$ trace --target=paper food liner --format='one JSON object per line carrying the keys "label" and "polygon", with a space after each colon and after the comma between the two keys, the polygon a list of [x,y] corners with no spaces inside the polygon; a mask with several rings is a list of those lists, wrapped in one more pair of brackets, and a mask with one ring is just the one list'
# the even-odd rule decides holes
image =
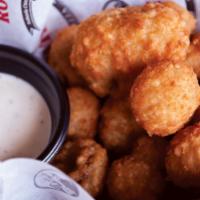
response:
{"label": "paper food liner", "polygon": [[94,200],[87,192],[80,187],[77,183],[67,176],[62,172],[54,167],[53,167],[46,163],[40,161],[29,159],[13,159],[0,163],[0,200]]}
{"label": "paper food liner", "polygon": [[[41,58],[42,51],[48,46],[55,35],[56,31],[61,28],[73,24],[77,24],[86,18],[94,14],[103,10],[115,7],[123,7],[131,5],[142,5],[148,2],[155,2],[159,0],[94,0],[50,0],[14,0],[16,1],[8,0],[0,0],[0,44],[4,44],[14,46],[35,54]],[[173,0],[177,3],[193,12],[197,19],[200,19],[200,0]],[[198,24],[197,28],[200,32],[200,20],[198,20]],[[160,0],[165,1],[167,0]]]}
{"label": "paper food liner", "polygon": [[9,45],[17,47],[29,51],[27,52],[32,52],[39,47],[39,41],[44,27],[46,23],[47,17],[52,6],[53,0],[0,0],[0,43]]}

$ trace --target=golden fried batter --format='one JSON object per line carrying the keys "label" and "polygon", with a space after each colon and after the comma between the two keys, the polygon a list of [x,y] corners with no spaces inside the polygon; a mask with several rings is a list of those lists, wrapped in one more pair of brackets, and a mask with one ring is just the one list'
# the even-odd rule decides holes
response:
{"label": "golden fried batter", "polygon": [[76,167],[76,160],[79,155],[79,149],[74,147],[78,146],[72,141],[66,141],[61,150],[55,157],[53,160],[52,164],[54,165],[61,170],[66,173],[68,173],[75,169]]}
{"label": "golden fried batter", "polygon": [[193,71],[192,68],[183,63],[176,63],[165,61],[167,62],[163,62],[157,63],[153,65],[149,65],[137,78],[132,87],[130,96],[132,109],[137,122],[147,131],[149,135],[153,135],[166,136],[174,133],[181,128],[190,118],[194,112],[197,108],[200,102],[200,90],[197,79],[196,75]]}
{"label": "golden fried batter", "polygon": [[198,78],[200,78],[200,33],[193,35],[192,39],[188,52],[186,60],[186,63],[193,68],[195,73],[197,74]]}
{"label": "golden fried batter", "polygon": [[167,146],[167,142],[162,138],[157,137],[141,136],[136,142],[133,149],[133,153],[137,158],[147,162],[151,165],[159,169],[164,169],[165,162],[164,162],[166,151]]}
{"label": "golden fried batter", "polygon": [[189,45],[189,36],[194,27],[195,23],[194,17],[185,9],[172,2],[165,2],[163,3],[148,3],[143,6],[110,9],[93,16],[82,22],[79,27],[76,40],[74,44],[71,56],[72,65],[77,69],[84,79],[88,82],[89,86],[97,95],[102,96],[109,94],[113,85],[113,81],[119,73],[123,73],[127,74],[131,73],[135,74],[141,71],[144,66],[149,63],[159,61],[165,59],[177,60],[184,59]]}
{"label": "golden fried batter", "polygon": [[177,185],[183,187],[196,187],[200,188],[200,125],[198,122],[198,124],[191,126],[188,127],[178,132],[172,140],[170,144],[166,159],[166,168],[170,179]]}
{"label": "golden fried batter", "polygon": [[62,170],[66,173],[83,187],[87,191],[94,197],[98,195],[101,190],[103,186],[107,168],[108,162],[108,157],[105,149],[103,148],[93,140],[89,139],[80,139],[73,142],[66,142],[62,150],[56,157],[53,163],[54,165]]}
{"label": "golden fried batter", "polygon": [[162,192],[164,183],[161,175],[159,171],[151,165],[141,159],[137,159],[135,156],[131,155],[132,156],[127,156],[119,160],[115,161],[112,165],[108,175],[107,185],[108,189],[110,195],[113,200],[155,200],[158,195]]}
{"label": "golden fried batter", "polygon": [[195,124],[197,125],[190,126],[178,132],[172,140],[169,147],[167,154],[166,161],[166,167],[169,178],[177,185],[183,187],[200,187],[200,124]]}
{"label": "golden fried batter", "polygon": [[83,85],[84,83],[81,77],[77,73],[75,69],[71,67],[70,59],[70,55],[72,50],[72,46],[74,42],[78,27],[77,25],[73,25],[69,27],[67,27],[59,31],[56,36],[51,45],[48,57],[48,61],[49,65],[53,67],[60,76],[62,80],[67,81],[67,82],[70,86],[79,85]]}
{"label": "golden fried batter", "polygon": [[[109,172],[108,176],[107,185],[109,193],[113,200],[150,200],[157,199],[158,195],[160,195],[163,189],[164,185],[164,180],[161,174],[161,168],[163,164],[164,157],[164,152],[166,145],[162,142],[158,140],[153,139],[146,137],[142,137],[137,143],[132,154],[128,156],[122,158],[116,161],[114,161]],[[160,144],[157,146],[155,145]]]}
{"label": "golden fried batter", "polygon": [[128,150],[132,145],[133,139],[140,135],[143,131],[137,124],[134,119],[132,115],[129,103],[127,99],[116,99],[110,98],[106,103],[101,111],[101,117],[99,133],[100,138],[106,149],[117,152],[122,152]]}
{"label": "golden fried batter", "polygon": [[155,200],[160,195],[163,190],[164,186],[164,180],[162,176],[162,171],[164,168],[164,161],[166,150],[166,143],[164,139],[160,138],[153,137],[151,138],[147,136],[143,136],[138,139],[134,146],[132,154],[124,157],[118,160],[113,162],[107,178],[107,186],[109,193],[113,200]]}
{"label": "golden fried batter", "polygon": [[67,90],[67,92],[69,97],[70,111],[70,119],[68,131],[67,133],[69,138],[92,138],[95,136],[97,127],[97,123],[99,114],[99,101],[95,95],[93,94],[88,90],[78,87],[72,87]]}

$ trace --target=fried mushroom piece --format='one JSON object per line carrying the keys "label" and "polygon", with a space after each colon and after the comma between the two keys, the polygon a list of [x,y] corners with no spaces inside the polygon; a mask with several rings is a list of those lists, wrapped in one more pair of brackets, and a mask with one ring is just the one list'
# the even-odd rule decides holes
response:
{"label": "fried mushroom piece", "polygon": [[118,160],[113,162],[108,174],[107,185],[108,191],[113,200],[153,200],[157,199],[162,192],[164,188],[164,180],[162,172],[164,165],[164,159],[166,151],[166,141],[162,138],[153,137],[151,138],[147,136],[141,136],[136,142],[133,147],[132,154],[124,157]]}
{"label": "fried mushroom piece", "polygon": [[70,119],[68,131],[67,133],[69,138],[73,139],[80,138],[92,138],[95,136],[96,132],[100,106],[98,98],[91,92],[89,90],[78,87],[72,87],[66,90],[69,98],[70,110]]}
{"label": "fried mushroom piece", "polygon": [[76,160],[78,155],[79,157],[79,151],[76,147],[75,149],[75,143],[72,141],[66,141],[61,150],[55,157],[53,160],[52,164],[54,165],[61,170],[66,173],[68,173],[73,170],[76,166]]}
{"label": "fried mushroom piece", "polygon": [[137,160],[135,157],[129,156],[114,162],[112,165],[108,178],[108,187],[109,193],[113,200],[136,200],[140,199],[145,200],[151,200],[156,199],[155,196],[157,196],[162,190],[163,181],[161,176],[158,171],[157,171],[153,168],[147,163],[141,160]]}
{"label": "fried mushroom piece", "polygon": [[169,147],[166,158],[166,167],[169,178],[171,180],[177,185],[181,187],[188,188],[192,187],[196,188],[200,188],[200,123],[197,124],[192,126],[187,127],[184,129],[178,132],[172,140]]}
{"label": "fried mushroom piece", "polygon": [[185,62],[194,69],[194,71],[197,75],[198,78],[200,78],[200,33],[196,33],[198,34],[193,35],[193,38],[192,36],[191,42]]}
{"label": "fried mushroom piece", "polygon": [[68,83],[69,86],[79,85],[84,85],[84,81],[74,68],[71,67],[70,56],[72,49],[73,44],[75,39],[78,27],[77,25],[73,25],[68,27],[64,28],[58,32],[52,43],[50,47],[48,58],[48,62],[51,67],[53,67],[63,81]]}
{"label": "fried mushroom piece", "polygon": [[185,59],[185,58],[189,44],[189,36],[195,25],[195,19],[187,10],[172,2],[164,2],[160,3],[148,3],[143,6],[131,6],[124,8],[109,9],[93,16],[82,22],[79,27],[76,40],[74,43],[71,58],[71,63],[78,71],[97,95],[102,97],[108,95],[113,86],[113,81],[119,73],[127,74],[140,72],[147,64],[165,59],[176,60]]}
{"label": "fried mushroom piece", "polygon": [[78,140],[66,142],[63,148],[56,157],[53,163],[54,165],[62,170],[66,173],[84,188],[88,192],[94,197],[96,197],[102,189],[104,182],[104,180],[106,173],[108,162],[108,158],[106,150],[94,141],[95,140],[88,139],[80,139]]}
{"label": "fried mushroom piece", "polygon": [[148,66],[137,78],[132,87],[130,97],[131,104],[132,110],[137,122],[147,131],[150,136],[155,135],[162,136],[166,136],[174,133],[184,126],[184,125],[191,117],[199,105],[200,101],[200,90],[197,79],[196,75],[193,71],[193,69],[182,62],[178,63],[171,62],[169,61],[165,61]]}
{"label": "fried mushroom piece", "polygon": [[102,109],[100,113],[100,121],[99,136],[105,148],[111,151],[119,153],[124,152],[126,152],[132,145],[133,140],[141,134],[143,133],[143,130],[138,126],[133,117],[131,111],[129,103],[127,98],[122,99],[118,99],[110,98],[105,104]]}
{"label": "fried mushroom piece", "polygon": [[162,138],[154,136],[152,137],[146,136],[142,136],[136,141],[133,147],[133,153],[138,159],[146,161],[148,163],[156,168],[161,169],[163,170],[165,166],[165,159],[168,142]]}

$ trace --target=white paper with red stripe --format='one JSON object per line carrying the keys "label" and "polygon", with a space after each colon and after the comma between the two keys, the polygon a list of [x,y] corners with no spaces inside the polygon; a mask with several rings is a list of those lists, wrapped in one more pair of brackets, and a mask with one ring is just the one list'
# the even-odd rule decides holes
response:
{"label": "white paper with red stripe", "polygon": [[47,17],[49,14],[50,8],[52,8],[52,4],[53,0],[0,0],[0,44],[5,44],[13,46],[32,52],[37,48],[40,40],[41,34],[47,21]]}

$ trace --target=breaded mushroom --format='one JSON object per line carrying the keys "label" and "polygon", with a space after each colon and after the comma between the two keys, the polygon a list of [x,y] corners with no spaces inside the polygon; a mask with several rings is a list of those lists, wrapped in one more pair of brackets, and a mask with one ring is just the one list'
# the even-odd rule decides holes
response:
{"label": "breaded mushroom", "polygon": [[63,148],[56,157],[52,164],[61,169],[77,182],[88,192],[94,197],[96,197],[102,189],[104,184],[104,180],[106,173],[108,162],[108,158],[106,150],[94,141],[95,140],[88,139],[79,139],[81,140],[76,140],[72,142],[70,141],[66,142]]}
{"label": "breaded mushroom", "polygon": [[57,153],[55,157],[51,163],[61,170],[66,173],[68,173],[72,171],[76,166],[76,160],[79,152],[78,148],[75,148],[75,143],[72,141],[66,141],[62,148],[58,154]]}
{"label": "breaded mushroom", "polygon": [[67,133],[69,138],[73,139],[82,138],[92,138],[95,136],[97,128],[97,123],[99,115],[99,112],[100,106],[98,98],[91,92],[89,90],[78,87],[72,87],[68,89],[67,88],[68,97],[69,95],[70,113],[70,119],[68,131]]}
{"label": "breaded mushroom", "polygon": [[127,74],[138,74],[147,64],[165,59],[176,60],[184,59],[186,55],[189,44],[189,36],[195,25],[195,20],[191,13],[173,2],[148,3],[143,6],[131,6],[124,8],[109,9],[93,16],[82,22],[79,27],[76,40],[73,46],[71,57],[71,63],[88,83],[90,88],[98,95],[102,97],[108,95],[113,86],[113,82],[118,74],[122,73]]}
{"label": "breaded mushroom", "polygon": [[131,155],[122,158],[116,161],[114,161],[109,172],[107,182],[107,186],[110,197],[114,200],[155,200],[160,194],[163,190],[164,186],[164,181],[159,170],[155,168],[150,164],[141,159],[139,159],[133,155]]}
{"label": "breaded mushroom", "polygon": [[177,185],[184,188],[189,187],[200,188],[200,123],[197,124],[192,126],[187,127],[184,129],[178,132],[172,140],[169,147],[167,154],[166,161],[166,167],[169,178],[171,180]]}
{"label": "breaded mushroom", "polygon": [[126,156],[118,160],[113,162],[111,168],[108,173],[107,184],[108,191],[113,200],[153,200],[157,199],[162,192],[164,188],[164,179],[162,173],[164,166],[164,160],[166,151],[166,147],[167,143],[163,138],[159,138],[155,137],[151,138],[147,136],[143,136],[138,139],[136,143],[134,144],[132,153],[128,156]]}
{"label": "breaded mushroom", "polygon": [[132,87],[130,96],[131,106],[135,117],[137,122],[147,131],[150,136],[155,135],[162,136],[166,136],[174,133],[183,127],[188,120],[190,119],[194,112],[198,107],[200,103],[200,90],[198,82],[196,75],[193,71],[193,69],[182,62],[175,62],[165,61],[148,66],[137,78]]}
{"label": "breaded mushroom", "polygon": [[141,134],[143,133],[143,131],[138,125],[134,119],[132,115],[129,103],[127,98],[122,99],[118,99],[110,98],[105,104],[102,109],[100,113],[100,121],[99,136],[102,142],[106,149],[113,151],[118,153],[125,152],[132,146],[133,140]]}
{"label": "breaded mushroom", "polygon": [[141,136],[135,143],[133,149],[133,153],[137,158],[147,162],[152,166],[153,166],[158,169],[164,169],[165,163],[165,159],[168,142],[165,139],[158,137]]}
{"label": "breaded mushroom", "polygon": [[72,49],[73,44],[75,39],[78,27],[77,25],[72,25],[72,26],[61,29],[57,34],[52,43],[50,47],[48,58],[48,62],[50,66],[54,68],[55,70],[59,75],[62,80],[67,82],[69,86],[79,85],[84,85],[84,82],[80,75],[79,76],[75,69],[71,67],[70,56]]}
{"label": "breaded mushroom", "polygon": [[186,63],[193,68],[195,73],[196,73],[198,78],[200,78],[200,33],[196,33],[198,34],[193,35],[193,37],[192,37],[190,46],[188,52],[186,59]]}

